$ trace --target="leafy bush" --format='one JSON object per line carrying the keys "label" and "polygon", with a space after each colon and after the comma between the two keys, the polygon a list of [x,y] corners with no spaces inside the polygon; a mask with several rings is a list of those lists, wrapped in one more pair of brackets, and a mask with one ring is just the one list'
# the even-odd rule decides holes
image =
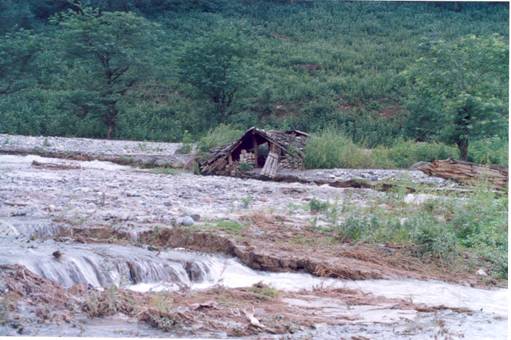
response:
{"label": "leafy bush", "polygon": [[470,144],[469,149],[469,159],[470,161],[482,164],[496,164],[506,166],[508,165],[508,153],[509,147],[508,142],[506,139],[499,137],[490,138],[477,141]]}
{"label": "leafy bush", "polygon": [[317,199],[314,198],[309,201],[309,208],[311,212],[315,212],[326,211],[329,207],[330,206],[328,202],[321,201]]}
{"label": "leafy bush", "polygon": [[366,238],[377,222],[377,221],[371,218],[367,217],[357,217],[351,216],[337,228],[337,238],[344,242],[351,241],[349,242],[358,241],[362,239],[362,238]]}
{"label": "leafy bush", "polygon": [[410,230],[412,243],[417,247],[416,251],[418,256],[431,256],[435,258],[448,261],[452,260],[456,250],[456,238],[451,229],[447,228],[432,217],[432,215],[426,214],[419,214],[406,223]]}
{"label": "leafy bush", "polygon": [[497,196],[482,183],[476,193],[468,200],[461,205],[455,206],[450,223],[461,245],[468,248],[475,249],[477,253],[495,266],[495,270],[501,278],[507,276],[508,230],[508,200],[506,195]]}
{"label": "leafy bush", "polygon": [[305,149],[305,166],[308,168],[407,168],[419,161],[431,161],[439,159],[453,158],[456,159],[458,154],[457,149],[448,145],[437,143],[419,143],[401,140],[391,147],[379,146],[373,149],[365,149],[354,144],[352,140],[344,135],[337,132],[332,129],[326,129],[319,133],[312,136],[308,142]]}
{"label": "leafy bush", "polygon": [[[373,150],[372,154],[378,167],[386,168],[388,167],[407,168],[417,162],[422,161],[430,162],[434,160],[451,158],[456,159],[459,157],[456,148],[444,144],[436,143],[420,143],[409,141],[400,140],[391,147],[390,148],[382,147],[378,147]],[[378,164],[376,160],[382,163]]]}
{"label": "leafy bush", "polygon": [[200,139],[199,144],[199,150],[202,152],[207,152],[213,148],[227,144],[234,141],[242,135],[243,131],[224,124],[221,124],[216,127],[208,131],[206,135]]}

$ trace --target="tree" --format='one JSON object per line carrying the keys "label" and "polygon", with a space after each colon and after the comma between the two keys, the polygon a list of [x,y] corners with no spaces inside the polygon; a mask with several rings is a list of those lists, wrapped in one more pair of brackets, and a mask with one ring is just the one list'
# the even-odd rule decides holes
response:
{"label": "tree", "polygon": [[495,135],[504,131],[508,113],[508,47],[504,39],[497,35],[482,37],[469,35],[452,42],[441,41],[433,44],[427,49],[427,54],[402,73],[408,81],[410,93],[408,102],[411,113],[408,125],[409,131],[415,132],[416,137],[423,138],[428,134],[449,143],[455,143],[458,147],[461,160],[468,160],[468,148],[471,140]]}
{"label": "tree", "polygon": [[41,37],[34,35],[31,31],[23,29],[12,33],[8,33],[0,39],[0,96],[11,94],[29,86],[36,82],[36,73],[35,61],[38,55],[41,51]]}
{"label": "tree", "polygon": [[92,115],[101,119],[106,129],[106,137],[111,138],[115,133],[120,112],[120,103],[132,87],[147,75],[150,65],[148,59],[154,46],[153,41],[153,35],[155,31],[155,25],[132,13],[118,12],[101,12],[95,9],[79,7],[77,11],[69,11],[53,19],[58,24],[57,40],[65,55],[63,59],[68,62],[70,90],[65,102],[75,113],[82,117]]}
{"label": "tree", "polygon": [[224,121],[230,112],[230,109],[238,92],[245,84],[246,80],[246,76],[244,72],[243,58],[246,54],[247,50],[241,43],[239,37],[227,30],[214,32],[189,44],[182,55],[179,63],[181,80],[190,84],[196,88],[201,94],[209,99],[214,105],[220,121]]}

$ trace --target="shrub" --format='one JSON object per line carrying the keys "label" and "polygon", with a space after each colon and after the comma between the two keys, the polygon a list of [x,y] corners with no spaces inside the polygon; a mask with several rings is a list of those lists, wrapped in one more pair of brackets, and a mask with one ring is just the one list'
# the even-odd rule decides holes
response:
{"label": "shrub", "polygon": [[431,256],[438,259],[450,261],[454,255],[456,250],[456,238],[452,230],[439,223],[429,214],[420,214],[414,217],[405,224],[410,228],[412,241],[416,246],[417,256]]}
{"label": "shrub", "polygon": [[407,168],[417,162],[422,161],[430,162],[434,160],[451,158],[455,159],[458,158],[458,152],[456,148],[444,144],[436,143],[416,143],[418,142],[400,140],[391,147],[387,149],[378,148],[376,153],[380,153],[379,158],[388,163],[385,164],[392,164],[399,168]]}
{"label": "shrub", "polygon": [[494,137],[473,142],[469,146],[469,159],[470,161],[482,164],[496,164],[506,166],[508,165],[508,141],[503,138],[498,137]]}
{"label": "shrub", "polygon": [[306,168],[349,168],[370,167],[371,163],[370,153],[354,144],[351,139],[331,129],[326,129],[321,132],[312,136],[305,147],[305,153],[304,164]]}
{"label": "shrub", "polygon": [[419,161],[431,161],[439,159],[458,158],[458,153],[457,148],[439,143],[419,143],[411,141],[400,140],[391,147],[379,146],[373,149],[365,149],[354,144],[352,140],[344,135],[339,133],[332,129],[326,129],[319,133],[312,136],[305,147],[305,159],[304,161],[306,168],[407,168]]}
{"label": "shrub", "polygon": [[474,249],[476,253],[491,263],[497,276],[506,278],[508,265],[507,259],[508,249],[508,218],[507,211],[508,201],[505,195],[498,196],[493,192],[487,189],[484,185],[480,185],[476,193],[470,197],[467,201],[454,207],[453,216],[450,223],[458,239],[460,244],[467,248]]}
{"label": "shrub", "polygon": [[329,208],[329,204],[328,202],[324,202],[314,198],[309,201],[309,208],[311,212],[316,212],[325,211]]}
{"label": "shrub", "polygon": [[216,147],[220,146],[225,145],[237,139],[242,135],[243,131],[228,125],[221,124],[213,129],[209,130],[205,136],[200,139],[199,144],[199,150],[202,152],[206,152]]}
{"label": "shrub", "polygon": [[362,240],[360,239],[365,238],[376,222],[377,221],[367,217],[357,217],[351,216],[337,228],[337,238],[344,242],[351,241],[349,242],[357,241]]}

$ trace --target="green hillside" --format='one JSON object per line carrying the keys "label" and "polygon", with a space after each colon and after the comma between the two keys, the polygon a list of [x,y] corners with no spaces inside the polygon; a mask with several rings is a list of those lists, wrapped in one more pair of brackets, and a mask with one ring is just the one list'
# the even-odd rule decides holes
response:
{"label": "green hillside", "polygon": [[315,1],[209,0],[84,1],[72,3],[67,1],[10,0],[0,2],[2,37],[0,43],[0,133],[73,136],[171,141],[191,141],[199,138],[221,123],[240,129],[254,125],[271,128],[296,128],[310,132],[333,129],[363,147],[390,146],[406,140],[445,143],[463,150],[463,144],[470,142],[470,156],[479,161],[503,163],[507,149],[508,87],[508,4],[476,3],[419,3]]}

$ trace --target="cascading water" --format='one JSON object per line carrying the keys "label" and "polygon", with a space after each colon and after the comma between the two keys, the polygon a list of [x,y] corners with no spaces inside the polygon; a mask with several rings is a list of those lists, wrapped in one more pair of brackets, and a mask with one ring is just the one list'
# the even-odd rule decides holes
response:
{"label": "cascading water", "polygon": [[57,243],[52,241],[26,243],[22,241],[4,240],[2,245],[3,250],[0,256],[0,263],[23,265],[36,274],[59,283],[65,287],[70,287],[75,284],[84,284],[99,288],[109,287],[113,285],[122,286],[152,282],[164,282],[174,289],[182,288],[191,286],[192,280],[201,280],[207,277],[208,266],[199,262],[204,259],[199,256],[183,254],[174,259],[171,253],[166,253],[164,257],[139,247],[98,244]]}
{"label": "cascading water", "polygon": [[58,233],[62,230],[61,227],[51,221],[50,219],[41,217],[42,218],[22,216],[14,216],[10,217],[0,217],[0,237],[8,237],[17,236],[21,237],[43,239],[50,238]]}

